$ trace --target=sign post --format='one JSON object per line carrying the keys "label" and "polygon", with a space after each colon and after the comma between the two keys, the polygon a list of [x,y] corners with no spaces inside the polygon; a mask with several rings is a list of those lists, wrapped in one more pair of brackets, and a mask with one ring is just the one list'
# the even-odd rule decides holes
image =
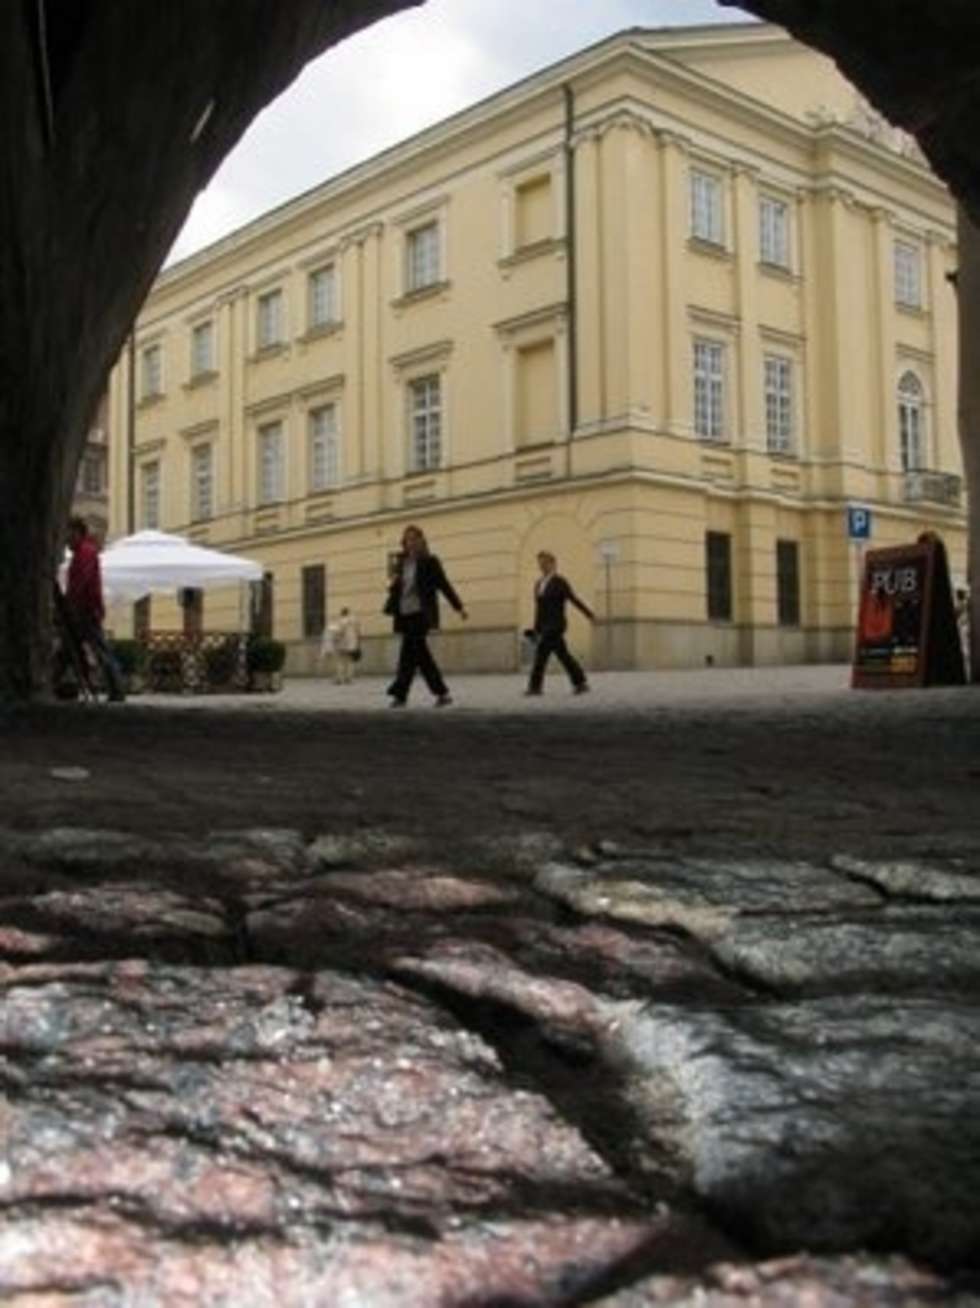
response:
{"label": "sign post", "polygon": [[872,510],[864,505],[848,504],[846,512],[847,535],[852,547],[852,562],[854,582],[854,593],[856,597],[853,610],[855,613],[860,602],[862,573],[865,547],[871,538],[872,522]]}

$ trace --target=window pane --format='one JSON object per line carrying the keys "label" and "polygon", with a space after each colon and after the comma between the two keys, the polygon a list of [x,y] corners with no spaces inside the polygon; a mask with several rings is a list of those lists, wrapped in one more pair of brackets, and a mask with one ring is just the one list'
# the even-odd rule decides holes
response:
{"label": "window pane", "polygon": [[440,280],[439,240],[439,223],[433,222],[410,233],[408,237],[408,290],[414,290],[435,284]]}
{"label": "window pane", "polygon": [[783,626],[799,626],[800,619],[799,547],[797,541],[777,541],[777,593],[778,623]]}
{"label": "window pane", "polygon": [[764,382],[766,417],[767,447],[770,452],[787,453],[793,449],[793,394],[792,363],[790,359],[777,356],[764,356]]}
{"label": "window pane", "polygon": [[192,454],[191,517],[194,522],[210,518],[213,510],[212,453],[211,444],[195,447]]}
{"label": "window pane", "polygon": [[789,265],[788,212],[787,204],[768,198],[763,198],[760,202],[760,257],[763,262],[783,267]]}
{"label": "window pane", "polygon": [[706,173],[694,171],[690,175],[691,199],[691,232],[694,237],[717,244],[722,243],[721,185],[718,179]]}
{"label": "window pane", "polygon": [[277,290],[259,297],[257,307],[257,342],[259,350],[281,343],[283,335],[283,304],[282,293]]}
{"label": "window pane", "polygon": [[162,394],[162,349],[158,344],[146,348],[142,354],[142,394],[144,398],[152,397]]}
{"label": "window pane", "polygon": [[214,340],[213,325],[210,321],[197,325],[192,331],[192,357],[191,364],[192,376],[214,371]]}
{"label": "window pane", "polygon": [[898,409],[901,465],[904,472],[921,470],[925,466],[924,395],[922,384],[913,372],[906,372],[900,380],[898,390]]}
{"label": "window pane", "polygon": [[158,461],[143,466],[141,473],[141,521],[144,528],[149,529],[159,529],[160,523],[160,467]]}
{"label": "window pane", "polygon": [[413,472],[438,467],[441,459],[441,401],[440,380],[437,375],[412,381],[410,388],[410,434],[409,467]]}
{"label": "window pane", "polygon": [[694,427],[696,434],[705,439],[724,440],[724,346],[717,342],[694,341]]}
{"label": "window pane", "polygon": [[706,534],[706,569],[707,615],[710,621],[730,621],[732,616],[731,557],[731,538],[727,533],[710,532]]}
{"label": "window pane", "polygon": [[281,499],[282,481],[282,428],[280,422],[265,425],[259,429],[259,504],[275,503]]}
{"label": "window pane", "polygon": [[311,411],[309,418],[309,483],[311,491],[319,491],[338,484],[340,479],[339,456],[339,439],[336,416],[336,405],[330,404]]}
{"label": "window pane", "polygon": [[309,280],[309,326],[313,328],[328,325],[337,321],[336,284],[335,268],[331,265],[311,273]]}
{"label": "window pane", "polygon": [[898,304],[906,307],[919,308],[922,302],[921,269],[920,253],[917,247],[904,242],[896,242],[894,248],[895,274],[895,297]]}

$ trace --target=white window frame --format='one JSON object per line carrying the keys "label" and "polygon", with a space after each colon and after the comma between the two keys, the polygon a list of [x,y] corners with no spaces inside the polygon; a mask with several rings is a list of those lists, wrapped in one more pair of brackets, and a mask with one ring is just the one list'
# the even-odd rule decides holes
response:
{"label": "white window frame", "polygon": [[894,269],[894,286],[895,304],[903,308],[921,309],[923,304],[923,267],[922,252],[919,246],[908,240],[896,239],[893,247]]}
{"label": "white window frame", "polygon": [[759,200],[759,238],[760,262],[769,266],[787,269],[791,266],[790,245],[790,207],[787,202],[771,195],[760,195]]}
{"label": "white window frame", "polygon": [[159,397],[164,394],[163,347],[161,342],[154,342],[143,347],[140,356],[140,393],[143,400]]}
{"label": "white window frame", "polygon": [[307,419],[308,427],[308,464],[309,492],[313,494],[337,487],[341,482],[340,450],[340,430],[338,404],[334,401],[329,401],[309,410]]}
{"label": "white window frame", "polygon": [[280,418],[260,424],[257,430],[257,472],[258,504],[262,506],[280,503],[284,497],[284,423]]}
{"label": "white window frame", "polygon": [[335,261],[329,261],[310,271],[307,278],[307,298],[308,330],[315,331],[334,325],[339,321],[339,287],[337,267]]}
{"label": "white window frame", "polygon": [[725,342],[705,337],[695,337],[693,341],[692,359],[693,367],[693,431],[699,439],[716,443],[725,443],[728,439],[726,429],[727,391],[727,346]]}
{"label": "white window frame", "polygon": [[258,295],[256,299],[256,347],[258,351],[274,348],[283,344],[285,339],[285,296],[282,287],[274,287]]}
{"label": "white window frame", "polygon": [[140,470],[140,518],[142,529],[159,530],[161,523],[161,467],[159,459],[142,463]]}
{"label": "white window frame", "polygon": [[438,216],[434,215],[425,221],[415,225],[405,233],[405,287],[408,294],[440,285],[443,279],[443,244],[442,225]]}
{"label": "white window frame", "polygon": [[406,382],[406,397],[408,437],[407,466],[410,473],[432,471],[442,466],[445,449],[444,435],[445,425],[444,387],[442,373],[437,371],[413,377]]}
{"label": "white window frame", "polygon": [[[191,332],[191,353],[190,366],[192,378],[208,375],[215,371],[215,325],[212,318],[192,325]],[[201,348],[202,341],[206,342],[206,349]]]}
{"label": "white window frame", "polygon": [[214,516],[214,451],[213,442],[207,441],[194,445],[190,452],[190,521],[195,522],[207,521]]}
{"label": "white window frame", "polygon": [[689,176],[690,200],[690,232],[692,239],[723,247],[725,236],[724,209],[724,186],[722,178],[717,174],[702,168],[692,167]]}
{"label": "white window frame", "polygon": [[897,389],[899,443],[899,453],[902,471],[907,473],[926,469],[927,463],[926,392],[922,381],[913,370],[907,369],[900,378]]}
{"label": "white window frame", "polygon": [[770,454],[791,454],[795,452],[795,361],[789,356],[766,352],[763,357],[763,379],[767,449]]}

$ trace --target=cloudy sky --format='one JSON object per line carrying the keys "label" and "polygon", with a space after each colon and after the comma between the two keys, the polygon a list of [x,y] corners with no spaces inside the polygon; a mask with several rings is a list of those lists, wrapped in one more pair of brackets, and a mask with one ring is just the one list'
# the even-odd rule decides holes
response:
{"label": "cloudy sky", "polygon": [[171,255],[171,261],[187,256],[275,206],[423,128],[609,34],[628,27],[744,20],[747,15],[707,0],[429,0],[424,6],[379,23],[311,63],[283,96],[261,114],[196,203]]}

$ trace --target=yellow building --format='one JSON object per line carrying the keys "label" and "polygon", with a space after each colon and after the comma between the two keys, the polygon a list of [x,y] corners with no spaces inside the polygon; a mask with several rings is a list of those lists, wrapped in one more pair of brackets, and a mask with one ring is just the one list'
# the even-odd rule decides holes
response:
{"label": "yellow building", "polygon": [[[906,137],[881,121],[828,61],[769,25],[744,24],[621,33],[529,78],[284,205],[160,275],[137,325],[134,524],[126,522],[127,442],[113,442],[113,532],[154,525],[263,561],[268,581],[255,606],[289,648],[292,671],[312,670],[323,622],[346,604],[363,620],[366,666],[379,670],[391,657],[389,621],[381,615],[388,559],[408,521],[421,523],[469,608],[469,623],[447,622],[439,654],[448,669],[513,668],[519,628],[529,623],[536,551],[546,545],[601,621],[571,635],[593,666],[653,667],[849,658],[857,568],[845,525],[848,504],[871,509],[874,545],[907,541],[929,526],[948,540],[954,573],[963,573],[965,522],[957,435],[954,211],[949,197]],[[206,627],[236,627],[238,597],[207,596]],[[126,432],[128,368],[113,375],[111,432]],[[153,626],[176,624],[176,609],[154,601]]]}

